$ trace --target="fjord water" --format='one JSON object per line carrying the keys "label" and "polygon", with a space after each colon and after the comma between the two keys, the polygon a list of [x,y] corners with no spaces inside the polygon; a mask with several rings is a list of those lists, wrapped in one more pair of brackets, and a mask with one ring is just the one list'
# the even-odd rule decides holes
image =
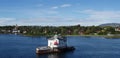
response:
{"label": "fjord water", "polygon": [[6,34],[1,34],[0,37],[0,58],[120,58],[120,39],[108,39],[101,37],[91,37],[75,36],[67,36],[68,40],[68,45],[71,45],[75,47],[77,49],[74,51],[64,53],[54,54],[49,54],[37,55],[35,52],[36,47],[41,46],[46,46],[47,44],[47,39],[44,37],[29,37],[20,35]]}

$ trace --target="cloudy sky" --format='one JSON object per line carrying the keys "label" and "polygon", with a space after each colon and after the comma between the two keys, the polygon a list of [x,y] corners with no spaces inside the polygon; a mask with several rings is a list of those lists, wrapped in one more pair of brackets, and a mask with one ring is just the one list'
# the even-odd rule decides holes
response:
{"label": "cloudy sky", "polygon": [[20,25],[40,25],[44,26],[48,25],[53,26],[61,26],[66,25],[64,26],[71,25],[75,25],[79,24],[83,26],[100,25],[98,24],[109,23],[120,23],[120,0],[0,0],[0,26],[13,25],[17,24]]}

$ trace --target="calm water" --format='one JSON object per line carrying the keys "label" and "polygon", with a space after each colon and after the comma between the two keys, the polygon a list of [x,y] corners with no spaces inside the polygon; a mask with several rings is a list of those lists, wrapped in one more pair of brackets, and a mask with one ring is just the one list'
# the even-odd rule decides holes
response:
{"label": "calm water", "polygon": [[27,37],[19,35],[0,35],[0,58],[120,58],[120,39],[108,39],[100,37],[85,37],[75,36],[71,36],[67,37],[68,39],[68,45],[72,45],[75,46],[76,50],[72,52],[63,53],[57,54],[48,54],[40,55],[36,55],[35,51],[36,47],[41,46],[43,46],[47,45],[47,39],[46,41],[45,37]]}

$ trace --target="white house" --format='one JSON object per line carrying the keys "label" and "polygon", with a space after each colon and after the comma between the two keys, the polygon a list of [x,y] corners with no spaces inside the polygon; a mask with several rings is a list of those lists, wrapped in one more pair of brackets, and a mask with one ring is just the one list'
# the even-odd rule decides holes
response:
{"label": "white house", "polygon": [[53,48],[62,47],[66,47],[67,45],[67,38],[64,38],[59,35],[57,35],[53,36],[53,37],[48,39],[48,47]]}
{"label": "white house", "polygon": [[114,29],[116,30],[114,31],[120,31],[120,27],[118,27]]}
{"label": "white house", "polygon": [[18,30],[18,26],[17,23],[12,31],[12,33],[16,33],[14,34],[19,33],[20,33],[20,30]]}

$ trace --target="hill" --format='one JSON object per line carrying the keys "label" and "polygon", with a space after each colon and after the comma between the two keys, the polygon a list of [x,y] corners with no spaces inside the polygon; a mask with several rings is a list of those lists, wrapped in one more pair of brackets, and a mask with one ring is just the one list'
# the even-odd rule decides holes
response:
{"label": "hill", "polygon": [[101,27],[109,26],[114,27],[120,27],[120,23],[108,23],[99,25]]}

